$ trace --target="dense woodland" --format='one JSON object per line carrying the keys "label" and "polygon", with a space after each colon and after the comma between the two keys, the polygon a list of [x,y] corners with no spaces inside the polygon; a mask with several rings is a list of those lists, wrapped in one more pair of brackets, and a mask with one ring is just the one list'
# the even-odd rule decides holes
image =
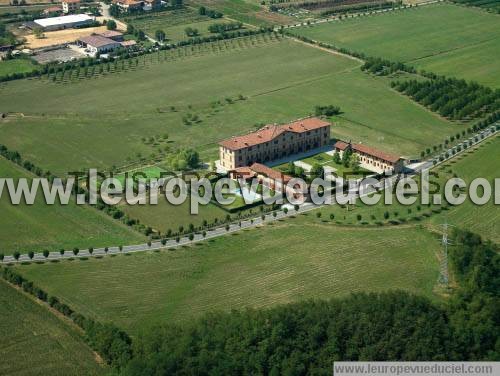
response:
{"label": "dense woodland", "polygon": [[461,245],[452,249],[450,258],[459,286],[447,303],[439,305],[427,299],[404,292],[389,292],[377,294],[355,294],[346,298],[327,301],[307,301],[265,310],[248,310],[243,312],[219,313],[210,314],[197,321],[179,325],[166,325],[156,328],[138,339],[134,345],[134,357],[121,372],[128,376],[159,374],[251,374],[330,375],[332,360],[500,360],[500,259],[497,246],[481,240],[479,236],[466,232],[457,232],[454,236],[456,243]]}

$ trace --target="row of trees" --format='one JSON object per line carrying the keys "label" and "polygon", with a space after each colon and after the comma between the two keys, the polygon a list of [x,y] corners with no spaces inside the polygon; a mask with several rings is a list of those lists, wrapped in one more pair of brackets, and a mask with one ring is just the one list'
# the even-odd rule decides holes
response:
{"label": "row of trees", "polygon": [[209,25],[208,30],[212,33],[224,33],[230,31],[241,29],[244,25],[240,22],[232,22],[228,23],[217,23]]}
{"label": "row of trees", "polygon": [[497,360],[500,356],[498,345],[500,329],[500,256],[498,247],[471,233],[458,231],[452,236],[459,245],[450,251],[450,260],[459,282],[458,290],[453,294],[448,304],[436,304],[426,298],[399,291],[372,294],[360,293],[344,298],[327,301],[313,300],[262,310],[234,311],[230,313],[210,313],[198,320],[179,324],[168,324],[153,328],[134,342],[134,358],[121,370],[122,375],[131,376],[147,374],[331,374],[331,361],[336,360],[410,360],[414,361],[469,360]]}
{"label": "row of trees", "polygon": [[20,166],[36,175],[40,177],[44,177],[52,181],[55,176],[48,170],[44,170],[28,160],[23,159],[23,158],[19,152],[10,150],[4,145],[0,144],[0,155],[14,163]]}
{"label": "row of trees", "polygon": [[205,16],[215,19],[218,19],[223,17],[223,13],[222,13],[218,11],[209,9],[203,6],[199,7],[199,14]]}
{"label": "row of trees", "polygon": [[[420,155],[423,159],[423,157],[432,155],[434,153],[440,152],[447,148],[451,147],[454,142],[458,142],[462,139],[466,137],[466,135],[471,135],[476,132],[483,130],[500,120],[500,110],[489,115],[484,119],[477,122],[472,126],[461,132],[454,135],[452,135],[445,139],[442,143],[429,147],[424,150],[422,150]],[[470,141],[468,146],[472,146]],[[440,158],[441,161],[445,158]]]}
{"label": "row of trees", "polygon": [[384,59],[380,58],[368,57],[365,61],[361,68],[364,72],[365,71],[369,72],[373,74],[384,76],[400,71],[411,73],[416,73],[416,69],[410,66],[408,66],[400,62],[394,62]]}
{"label": "row of trees", "polygon": [[21,287],[25,292],[46,303],[51,307],[70,319],[85,332],[85,338],[91,347],[102,356],[106,363],[114,367],[119,368],[127,364],[132,356],[132,342],[127,333],[110,324],[103,324],[86,317],[75,311],[56,297],[49,294],[10,268],[1,268],[1,274],[2,278],[13,285]]}
{"label": "row of trees", "polygon": [[411,80],[391,83],[391,86],[397,90],[409,96],[416,101],[445,117],[456,120],[465,120],[480,117],[496,111],[500,109],[500,90],[493,90],[474,82],[467,82],[460,79],[439,77],[435,79],[424,81]]}

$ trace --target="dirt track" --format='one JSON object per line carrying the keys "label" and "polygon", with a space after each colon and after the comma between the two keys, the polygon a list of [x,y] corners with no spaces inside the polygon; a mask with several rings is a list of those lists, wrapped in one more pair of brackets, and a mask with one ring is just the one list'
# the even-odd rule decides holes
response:
{"label": "dirt track", "polygon": [[25,47],[33,49],[40,48],[72,42],[81,37],[89,35],[96,32],[101,32],[106,30],[106,26],[101,26],[97,27],[93,27],[80,29],[71,29],[48,32],[45,32],[45,37],[40,39],[35,38],[35,36],[30,34],[30,35],[25,36],[26,40]]}

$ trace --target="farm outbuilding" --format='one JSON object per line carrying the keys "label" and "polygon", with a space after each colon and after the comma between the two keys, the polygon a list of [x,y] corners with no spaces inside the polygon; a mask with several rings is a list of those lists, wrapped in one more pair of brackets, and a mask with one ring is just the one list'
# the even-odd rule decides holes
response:
{"label": "farm outbuilding", "polygon": [[90,54],[94,55],[97,53],[102,53],[109,52],[121,47],[121,43],[112,39],[96,34],[91,36],[83,37],[78,40],[78,44],[85,48]]}
{"label": "farm outbuilding", "polygon": [[78,14],[72,15],[58,17],[54,17],[39,19],[34,20],[34,22],[25,24],[30,28],[40,27],[45,31],[59,30],[63,29],[80,27],[92,24],[94,22],[94,18],[84,14]]}

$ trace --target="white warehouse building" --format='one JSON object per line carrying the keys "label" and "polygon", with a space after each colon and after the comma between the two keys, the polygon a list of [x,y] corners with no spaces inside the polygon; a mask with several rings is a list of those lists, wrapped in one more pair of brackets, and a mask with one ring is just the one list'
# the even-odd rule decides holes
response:
{"label": "white warehouse building", "polygon": [[94,18],[89,16],[85,14],[76,14],[74,15],[70,15],[58,17],[53,17],[33,20],[35,25],[32,25],[40,27],[45,31],[58,30],[62,29],[79,27],[88,25],[94,22]]}

